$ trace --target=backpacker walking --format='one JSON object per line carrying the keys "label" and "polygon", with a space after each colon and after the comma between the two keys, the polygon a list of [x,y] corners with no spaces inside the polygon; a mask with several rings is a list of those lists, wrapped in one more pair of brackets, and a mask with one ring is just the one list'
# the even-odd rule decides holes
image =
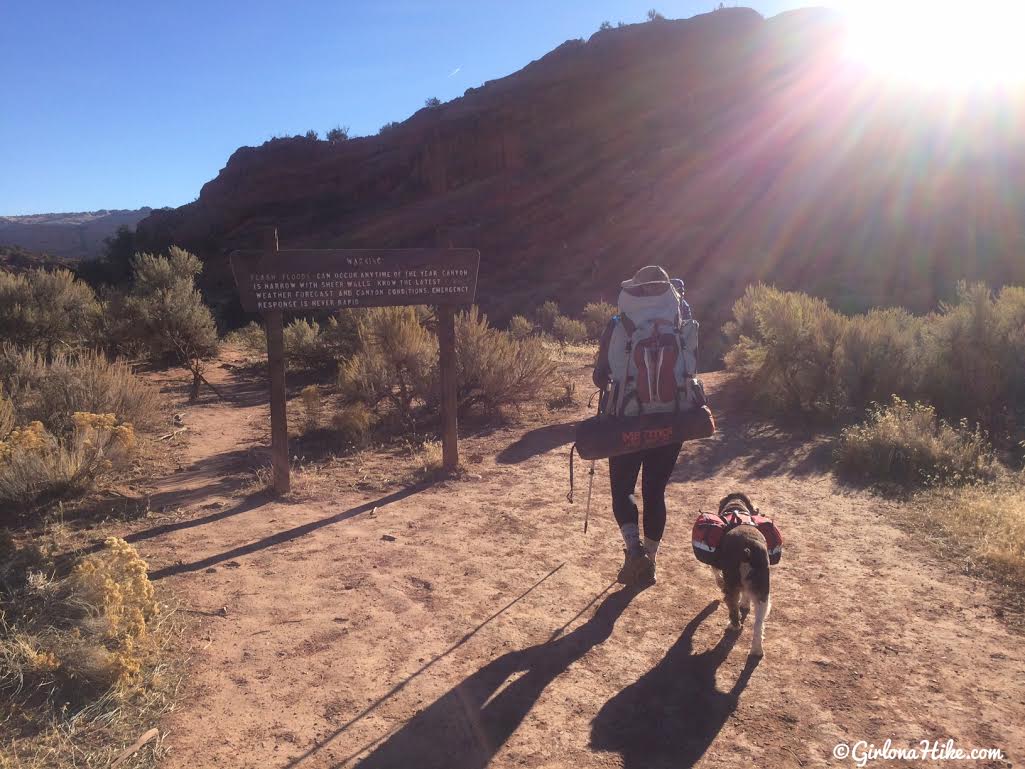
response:
{"label": "backpacker walking", "polygon": [[[699,396],[690,390],[696,381],[697,323],[693,320],[678,288],[660,266],[646,266],[621,285],[618,315],[611,319],[602,336],[593,375],[595,385],[606,392],[604,399],[608,412],[621,417],[680,410],[682,402]],[[680,441],[609,458],[609,465],[613,512],[624,540],[625,561],[617,580],[629,586],[649,585],[655,581],[655,560],[666,525],[665,491],[681,448]],[[635,497],[637,475],[641,473],[641,495],[643,502],[643,542],[641,538],[640,516]]]}

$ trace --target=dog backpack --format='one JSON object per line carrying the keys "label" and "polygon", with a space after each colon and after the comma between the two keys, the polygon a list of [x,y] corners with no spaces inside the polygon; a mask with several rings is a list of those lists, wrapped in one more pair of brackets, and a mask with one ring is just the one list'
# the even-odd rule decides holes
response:
{"label": "dog backpack", "polygon": [[717,568],[718,562],[718,549],[725,534],[738,525],[754,525],[759,529],[766,541],[770,565],[777,565],[781,559],[783,542],[782,536],[772,520],[758,514],[752,515],[732,511],[724,515],[716,513],[700,513],[695,522],[692,532],[692,546],[695,556],[700,562]]}
{"label": "dog backpack", "polygon": [[696,378],[697,368],[698,321],[682,318],[680,297],[674,287],[668,286],[665,291],[655,296],[635,296],[625,289],[619,296],[619,311],[608,348],[608,355],[613,384],[608,406],[611,415],[625,417],[656,413],[677,412],[705,405],[702,383]]}

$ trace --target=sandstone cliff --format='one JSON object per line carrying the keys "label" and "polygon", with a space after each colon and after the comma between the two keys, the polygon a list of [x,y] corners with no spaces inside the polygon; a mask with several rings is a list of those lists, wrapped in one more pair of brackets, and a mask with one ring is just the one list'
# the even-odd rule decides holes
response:
{"label": "sandstone cliff", "polygon": [[843,58],[843,22],[830,10],[804,10],[765,19],[749,9],[729,9],[693,18],[625,26],[567,43],[508,77],[487,83],[440,107],[422,110],[384,134],[335,144],[298,138],[238,149],[192,205],[152,214],[138,226],[142,243],[157,246],[174,241],[199,251],[209,264],[208,289],[231,292],[224,256],[229,249],[255,243],[259,226],[278,225],[283,248],[434,245],[440,228],[453,243],[481,249],[480,304],[499,319],[555,297],[569,310],[597,297],[614,300],[617,281],[645,263],[662,263],[684,278],[700,315],[720,320],[745,284],[760,279],[826,294],[850,309],[888,301],[927,309],[961,277],[1025,282],[1025,99],[1008,94],[962,95],[919,92],[882,81]]}

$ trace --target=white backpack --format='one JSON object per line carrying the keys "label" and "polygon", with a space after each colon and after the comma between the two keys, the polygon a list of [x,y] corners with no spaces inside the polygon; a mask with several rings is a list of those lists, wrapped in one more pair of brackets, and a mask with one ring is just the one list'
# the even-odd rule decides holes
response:
{"label": "white backpack", "polygon": [[705,404],[703,388],[697,377],[698,322],[689,318],[683,319],[680,309],[680,295],[672,287],[657,296],[635,296],[624,290],[619,297],[619,313],[609,344],[608,355],[613,383],[607,408],[615,416],[627,417],[641,414],[676,412],[699,407]]}

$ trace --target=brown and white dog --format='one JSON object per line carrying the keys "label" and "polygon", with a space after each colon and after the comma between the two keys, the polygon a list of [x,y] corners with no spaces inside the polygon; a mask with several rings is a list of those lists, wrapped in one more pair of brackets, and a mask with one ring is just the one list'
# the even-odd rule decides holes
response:
{"label": "brown and white dog", "polygon": [[[713,568],[718,586],[723,590],[725,603],[729,611],[730,629],[739,631],[742,624],[741,607],[747,612],[754,602],[754,621],[751,654],[758,657],[763,656],[764,624],[771,608],[770,590],[769,557],[765,538],[755,526],[743,525],[735,527],[724,535],[719,547],[719,568]],[[755,515],[757,511],[747,496],[741,493],[730,493],[719,502],[719,513],[723,514],[733,511]]]}

